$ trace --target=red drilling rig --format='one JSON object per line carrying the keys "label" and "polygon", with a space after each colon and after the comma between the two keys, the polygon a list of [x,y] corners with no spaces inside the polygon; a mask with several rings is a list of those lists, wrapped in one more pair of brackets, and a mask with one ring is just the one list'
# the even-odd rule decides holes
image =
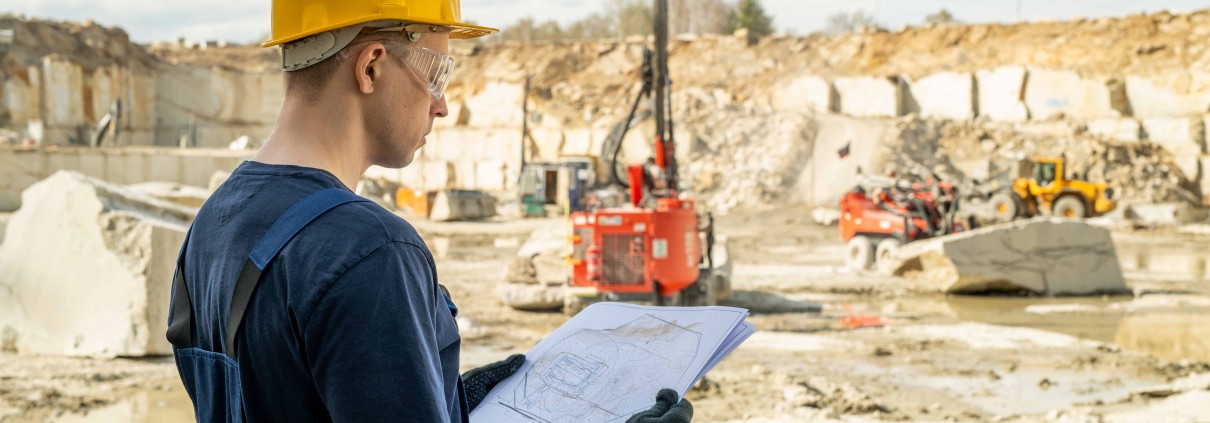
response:
{"label": "red drilling rig", "polygon": [[[601,300],[653,302],[658,305],[710,305],[730,295],[728,268],[723,247],[717,248],[710,214],[699,215],[693,200],[684,196],[679,184],[670,98],[671,82],[668,72],[668,11],[667,0],[655,0],[655,51],[645,50],[641,71],[642,87],[620,132],[613,137],[612,152],[601,158],[607,163],[614,184],[627,188],[629,206],[572,213],[571,291],[569,308],[574,312],[588,302]],[[656,129],[654,137],[654,157],[642,164],[625,166],[626,179],[621,178],[617,161],[622,142],[644,97],[651,98]]]}

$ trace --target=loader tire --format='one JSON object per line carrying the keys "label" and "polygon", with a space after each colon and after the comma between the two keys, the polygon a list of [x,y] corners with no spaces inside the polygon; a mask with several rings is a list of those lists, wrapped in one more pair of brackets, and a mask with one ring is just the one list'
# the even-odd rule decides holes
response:
{"label": "loader tire", "polygon": [[888,238],[878,242],[875,252],[875,265],[879,273],[885,275],[893,275],[895,270],[899,267],[900,261],[897,257],[898,251],[901,245],[898,239]]}
{"label": "loader tire", "polygon": [[1066,195],[1057,199],[1052,206],[1052,215],[1058,217],[1073,219],[1079,219],[1087,217],[1087,207],[1082,199],[1075,195]]}
{"label": "loader tire", "polygon": [[874,258],[874,248],[870,239],[864,236],[859,235],[852,238],[848,243],[846,249],[845,262],[846,266],[855,271],[863,271],[868,270],[872,267]]}
{"label": "loader tire", "polygon": [[1014,194],[1007,192],[1001,192],[992,196],[989,202],[993,213],[996,217],[997,222],[1004,223],[1010,222],[1021,215],[1021,203],[1019,198]]}

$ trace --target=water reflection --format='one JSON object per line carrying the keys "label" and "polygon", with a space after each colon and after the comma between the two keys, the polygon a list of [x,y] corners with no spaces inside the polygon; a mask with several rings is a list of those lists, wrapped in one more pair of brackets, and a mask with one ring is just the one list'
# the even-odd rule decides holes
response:
{"label": "water reflection", "polygon": [[169,391],[153,390],[139,392],[108,406],[95,408],[85,413],[68,413],[50,421],[54,423],[129,423],[190,422],[194,420],[192,404],[182,386],[176,386]]}

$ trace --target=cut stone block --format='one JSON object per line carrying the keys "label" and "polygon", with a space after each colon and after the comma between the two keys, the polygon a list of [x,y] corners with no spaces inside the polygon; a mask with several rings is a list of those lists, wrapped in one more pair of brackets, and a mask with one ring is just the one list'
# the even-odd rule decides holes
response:
{"label": "cut stone block", "polygon": [[432,221],[446,221],[479,220],[488,218],[496,215],[495,204],[495,198],[482,192],[469,190],[442,190],[435,195],[429,217]]}
{"label": "cut stone block", "polygon": [[[468,126],[481,128],[504,127],[515,127],[520,125],[522,121],[522,102],[524,94],[524,86],[519,84],[500,82],[489,82],[481,91],[467,98],[461,110],[461,114],[466,114]],[[464,118],[460,114],[459,121]]]}
{"label": "cut stone block", "polygon": [[1155,226],[1172,226],[1181,225],[1204,221],[1207,216],[1207,212],[1204,208],[1195,207],[1185,203],[1162,203],[1160,204],[1136,204],[1129,207],[1127,217],[1133,221],[1141,224]]}
{"label": "cut stone block", "polygon": [[5,240],[0,250],[0,331],[15,333],[15,347],[18,353],[102,357],[159,355],[172,353],[164,336],[175,260],[193,211],[73,172],[60,171],[24,191],[22,207],[10,219]]}
{"label": "cut stone block", "polygon": [[910,87],[912,96],[916,102],[922,117],[958,120],[968,120],[973,118],[975,114],[975,102],[974,80],[971,74],[963,73],[943,72],[926,77],[911,83]]}
{"label": "cut stone block", "polygon": [[1126,76],[1126,90],[1133,115],[1139,117],[1174,117],[1194,115],[1201,115],[1210,110],[1210,74],[1180,70],[1175,70],[1147,77],[1133,76]]}
{"label": "cut stone block", "polygon": [[481,161],[476,164],[476,185],[478,189],[493,192],[500,192],[506,189],[508,178],[506,172],[506,164],[502,161],[494,161]]}
{"label": "cut stone block", "polygon": [[1142,124],[1148,140],[1159,145],[1171,154],[1176,165],[1187,178],[1192,179],[1198,176],[1199,156],[1205,152],[1205,137],[1202,118],[1148,118],[1143,120]]}
{"label": "cut stone block", "polygon": [[775,109],[780,110],[804,109],[819,112],[834,112],[838,95],[832,84],[822,78],[814,76],[803,76],[794,80],[784,87],[775,91],[772,97],[772,104]]}
{"label": "cut stone block", "polygon": [[844,114],[857,117],[896,117],[902,115],[902,87],[895,78],[867,77],[844,77],[835,79],[834,84],[840,100],[838,110]]}
{"label": "cut stone block", "polygon": [[421,189],[427,191],[432,191],[445,189],[450,187],[452,182],[452,177],[454,172],[451,163],[444,161],[423,162],[421,169],[421,176],[423,183]]}
{"label": "cut stone block", "polygon": [[1025,91],[1025,101],[1032,119],[1047,120],[1065,117],[1085,120],[1090,119],[1116,117],[1124,115],[1123,110],[1126,106],[1122,100],[1124,90],[1120,85],[1093,79],[1085,79],[1075,72],[1043,69],[1030,69]]}
{"label": "cut stone block", "polygon": [[990,291],[1024,291],[1049,295],[1083,295],[1128,292],[1109,231],[1082,222],[1051,218],[1039,218],[989,227],[963,233],[910,243],[900,250],[901,265],[895,273],[937,288],[945,293],[976,293]]}
{"label": "cut stone block", "polygon": [[1117,141],[1131,142],[1141,140],[1141,127],[1139,122],[1133,119],[1127,118],[1108,118],[1106,119],[1095,119],[1087,122],[1088,133]]}
{"label": "cut stone block", "polygon": [[1001,67],[993,70],[983,70],[976,72],[978,107],[979,114],[995,121],[1017,122],[1027,120],[1030,114],[1024,102],[1026,70],[1022,67]]}

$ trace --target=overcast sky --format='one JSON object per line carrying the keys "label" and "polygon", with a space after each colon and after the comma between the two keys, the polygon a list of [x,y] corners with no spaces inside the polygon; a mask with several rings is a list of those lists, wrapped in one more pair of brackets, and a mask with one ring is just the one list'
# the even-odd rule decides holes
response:
{"label": "overcast sky", "polygon": [[[822,30],[829,15],[862,9],[893,29],[922,22],[926,15],[946,7],[958,19],[965,22],[1011,22],[1019,20],[1054,19],[1063,20],[1078,17],[1122,16],[1142,12],[1170,11],[1186,12],[1210,7],[1210,0],[762,0],[764,7],[774,18],[775,27],[781,32],[804,34]],[[184,37],[192,40],[211,39],[241,42],[258,41],[269,29],[269,0],[5,0],[0,12],[17,12],[38,17],[73,20],[91,19],[103,24],[121,26],[137,41],[146,42]],[[463,17],[485,25],[502,27],[528,15],[540,21],[550,19],[568,23],[600,10],[607,0],[462,0]]]}

